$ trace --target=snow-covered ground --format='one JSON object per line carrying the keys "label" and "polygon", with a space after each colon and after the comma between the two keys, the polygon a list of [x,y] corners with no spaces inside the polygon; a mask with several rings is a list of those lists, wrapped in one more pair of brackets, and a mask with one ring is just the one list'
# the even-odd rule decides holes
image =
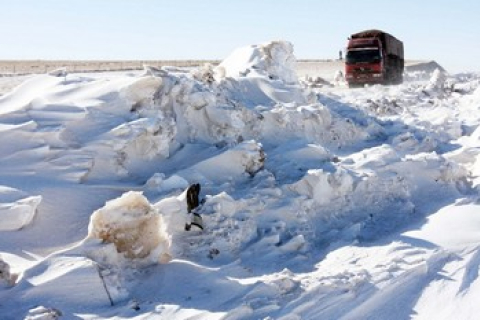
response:
{"label": "snow-covered ground", "polygon": [[[326,68],[297,71],[292,45],[282,41],[240,48],[216,67],[206,66],[193,70],[146,67],[144,73],[67,74],[63,70],[21,79],[2,79],[2,88],[20,84],[0,98],[0,319],[359,319],[477,319],[480,312],[480,192],[480,74],[447,74],[432,62],[408,67],[403,85],[347,89],[340,76],[337,61]],[[189,185],[200,183],[200,206],[193,210],[203,218],[203,228],[184,229],[194,218],[187,205]]]}

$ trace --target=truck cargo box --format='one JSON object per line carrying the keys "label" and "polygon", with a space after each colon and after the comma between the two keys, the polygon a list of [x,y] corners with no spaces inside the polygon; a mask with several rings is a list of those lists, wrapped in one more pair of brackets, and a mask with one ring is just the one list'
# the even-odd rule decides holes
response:
{"label": "truck cargo box", "polygon": [[351,39],[372,38],[378,38],[383,44],[386,50],[387,54],[398,56],[400,59],[404,59],[404,55],[403,42],[399,40],[390,34],[380,30],[375,29],[371,29],[356,33],[351,35]]}

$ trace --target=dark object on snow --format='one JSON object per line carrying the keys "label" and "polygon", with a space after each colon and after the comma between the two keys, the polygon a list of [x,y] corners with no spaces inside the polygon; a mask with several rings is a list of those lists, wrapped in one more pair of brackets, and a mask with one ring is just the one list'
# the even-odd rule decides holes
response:
{"label": "dark object on snow", "polygon": [[197,213],[192,211],[198,207],[200,202],[199,201],[199,196],[201,188],[200,184],[197,183],[190,186],[187,190],[186,199],[187,203],[188,213],[192,213],[192,220],[190,224],[186,224],[185,226],[185,230],[189,231],[190,230],[192,225],[193,225],[203,230],[203,221],[201,216]]}
{"label": "dark object on snow", "polygon": [[188,211],[189,213],[199,205],[199,194],[201,189],[200,184],[192,184],[187,190],[187,195],[186,195]]}
{"label": "dark object on snow", "polygon": [[203,220],[200,214],[194,212],[193,215],[191,225],[192,225],[196,226],[202,230],[203,230]]}
{"label": "dark object on snow", "polygon": [[203,224],[203,220],[200,214],[193,212],[193,214],[192,219],[190,223],[185,225],[185,229],[186,231],[190,231],[192,225],[197,227],[202,230],[204,229]]}
{"label": "dark object on snow", "polygon": [[208,258],[212,259],[216,256],[220,254],[220,252],[217,248],[213,248],[209,250]]}

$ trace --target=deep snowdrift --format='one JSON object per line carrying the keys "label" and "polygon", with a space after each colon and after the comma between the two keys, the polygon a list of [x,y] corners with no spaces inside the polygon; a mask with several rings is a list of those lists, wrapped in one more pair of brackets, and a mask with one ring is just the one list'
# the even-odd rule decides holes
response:
{"label": "deep snowdrift", "polygon": [[[479,223],[474,213],[478,206],[480,77],[474,74],[451,76],[440,69],[423,69],[408,74],[404,85],[388,87],[378,86],[347,90],[338,78],[334,87],[315,88],[297,80],[292,44],[280,41],[238,49],[216,67],[208,65],[194,70],[145,67],[145,74],[83,75],[55,72],[30,78],[0,100],[0,162],[2,166],[0,196],[0,314],[7,319],[53,319],[61,313],[67,318],[151,317],[157,319],[360,319],[405,319],[414,314],[419,318],[442,319],[462,309],[462,319],[474,318],[478,311],[478,258],[480,234],[467,226]],[[192,217],[187,208],[185,189],[193,183],[201,183],[202,204],[194,210],[203,217],[205,229],[184,230]],[[452,275],[452,284],[438,278],[444,271]],[[438,292],[441,286],[449,288],[445,293]],[[423,82],[418,72],[429,77]]]}

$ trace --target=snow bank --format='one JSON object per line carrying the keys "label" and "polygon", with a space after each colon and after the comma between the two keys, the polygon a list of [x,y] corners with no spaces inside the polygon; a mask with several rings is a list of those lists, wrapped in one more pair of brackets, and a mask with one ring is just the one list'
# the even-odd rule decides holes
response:
{"label": "snow bank", "polygon": [[318,205],[324,205],[341,196],[345,196],[351,193],[354,188],[354,178],[344,170],[338,170],[333,173],[325,172],[321,169],[309,170],[304,178],[298,182],[292,185],[292,189],[301,194],[307,195],[313,199]]}
{"label": "snow bank", "polygon": [[321,169],[309,170],[303,178],[288,187],[306,198],[298,199],[298,211],[307,211],[306,217],[313,225],[317,225],[315,232],[317,239],[327,239],[331,237],[369,239],[378,237],[382,232],[395,229],[412,219],[418,205],[422,205],[422,199],[433,197],[432,190],[437,194],[442,194],[446,197],[454,197],[466,190],[469,173],[465,168],[456,164],[442,156],[434,153],[422,153],[403,157],[387,145],[368,150],[368,156],[363,152],[352,154],[349,160],[336,164],[328,170]]}
{"label": "snow bank", "polygon": [[[145,263],[167,262],[169,258],[169,248],[170,244],[168,236],[165,232],[162,217],[140,192],[127,192],[119,198],[107,202],[105,206],[94,212],[91,217],[88,229],[88,239],[97,239],[102,241],[103,243],[112,245],[111,250],[106,250],[99,253],[92,253],[96,261],[106,261],[110,262],[123,261],[118,255],[130,260],[135,260],[142,264]],[[98,257],[97,254],[103,254],[106,256]]]}
{"label": "snow bank", "polygon": [[[408,231],[405,235],[428,241],[442,247],[451,248],[458,248],[471,243],[475,243],[478,235],[480,224],[480,218],[478,215],[478,206],[467,203],[458,203],[456,204],[447,206],[443,208],[434,216],[428,218],[426,223],[418,230]],[[447,230],[462,230],[462,232],[444,232]]]}
{"label": "snow bank", "polygon": [[261,139],[267,143],[272,143],[276,144],[297,139],[301,139],[310,143],[314,143],[331,147],[336,147],[350,145],[359,140],[369,139],[373,135],[378,133],[378,125],[374,122],[365,121],[362,123],[357,123],[350,118],[340,116],[324,105],[318,103],[316,104],[297,106],[293,105],[278,105],[270,111],[262,113],[263,119],[261,126]]}
{"label": "snow bank", "polygon": [[405,71],[408,72],[425,72],[429,74],[433,73],[437,69],[445,73],[445,69],[439,64],[435,61],[429,61],[427,62],[423,62],[413,63],[409,65],[405,66]]}
{"label": "snow bank", "polygon": [[0,104],[3,106],[0,110],[0,114],[5,115],[15,112],[20,112],[24,111],[24,108],[36,100],[39,101],[45,94],[45,92],[53,92],[65,79],[44,75],[40,75],[28,79],[10,92],[0,97]]}
{"label": "snow bank", "polygon": [[[229,76],[221,78],[210,76],[215,72],[211,66],[202,71],[182,72],[173,71],[167,68],[159,69],[146,67],[146,73],[141,76],[118,77],[113,81],[69,75],[64,79],[47,75],[31,80],[4,99],[4,103],[21,100],[28,105],[27,111],[20,109],[8,116],[28,121],[37,138],[35,146],[44,150],[43,156],[52,170],[63,169],[68,178],[81,182],[130,178],[149,178],[158,162],[169,159],[187,144],[198,143],[222,146],[234,146],[244,141],[254,140],[261,143],[278,144],[284,136],[288,139],[297,138],[319,143],[349,144],[370,134],[361,126],[333,113],[317,102],[314,94],[300,85],[296,78],[292,45],[281,40],[245,48],[224,61],[218,68],[224,68]],[[32,86],[44,80],[48,84],[41,87],[46,90],[35,99],[24,101],[25,97],[16,96],[26,92]],[[252,70],[248,76],[233,73],[243,68]],[[16,136],[25,127],[15,131]],[[22,154],[31,151],[19,150]]]}
{"label": "snow bank", "polygon": [[441,90],[445,89],[445,83],[447,79],[445,72],[437,68],[438,69],[435,69],[431,76],[427,89],[434,90]]}
{"label": "snow bank", "polygon": [[[151,158],[157,155],[165,157],[180,144],[194,142],[216,143],[224,141],[229,142],[236,142],[242,134],[246,123],[251,116],[248,111],[234,106],[225,99],[223,92],[216,92],[215,88],[210,88],[208,84],[200,83],[189,75],[164,72],[155,77],[149,76],[139,79],[134,83],[123,90],[122,95],[126,103],[131,105],[131,110],[141,118],[127,125],[130,127],[139,121],[141,125],[146,121],[155,123],[151,131],[142,136],[142,140],[149,139],[151,141],[142,143],[150,150],[147,156]],[[122,134],[125,129],[125,124],[121,128],[115,129],[112,133],[118,138],[118,129]],[[124,143],[132,143],[130,136],[123,136],[128,140]],[[160,145],[156,148],[152,148],[155,142]],[[130,154],[126,157],[133,158]]]}
{"label": "snow bank", "polygon": [[[27,82],[0,100],[0,159],[2,180],[25,186],[30,193],[6,188],[0,189],[0,203],[10,206],[2,215],[21,208],[28,214],[1,219],[0,230],[10,230],[27,225],[41,198],[46,218],[20,232],[0,232],[0,238],[7,243],[0,266],[6,284],[12,284],[11,271],[23,272],[14,286],[0,290],[3,308],[9,317],[53,317],[57,307],[66,317],[255,318],[353,318],[360,313],[366,319],[396,311],[396,292],[401,294],[402,319],[422,309],[421,317],[433,318],[428,297],[423,297],[441,287],[442,270],[451,271],[453,282],[445,296],[458,307],[465,305],[457,301],[470,289],[476,290],[475,269],[479,262],[475,215],[480,167],[478,77],[429,72],[426,81],[408,81],[398,86],[370,86],[353,90],[331,87],[307,88],[296,80],[292,44],[277,41],[239,49],[217,67],[208,66],[195,70],[145,67],[144,75],[123,74],[82,77],[72,74],[42,75]],[[192,219],[183,190],[193,183],[202,183],[202,201],[194,211],[202,216],[205,228],[184,230]],[[433,213],[439,215],[417,233],[394,235],[398,229]],[[458,225],[451,212],[437,212],[439,208],[460,198],[470,204],[467,214],[458,214]],[[68,229],[62,243],[31,245],[60,229]],[[83,191],[77,198],[63,200],[60,210],[58,187],[70,192]],[[466,231],[464,236],[441,237],[449,224]],[[85,234],[85,222],[92,211],[86,240],[71,245],[79,229]],[[28,250],[45,255],[32,257]],[[27,198],[30,208],[22,207]]]}
{"label": "snow bank", "polygon": [[295,68],[295,58],[293,54],[293,47],[290,43],[283,41],[274,41],[268,43],[240,48],[235,51],[220,64],[215,70],[215,78],[218,83],[218,88],[223,90],[228,100],[234,102],[236,106],[244,106],[251,109],[258,107],[271,107],[278,103],[294,103],[303,104],[315,101],[313,95],[299,84]]}
{"label": "snow bank", "polygon": [[426,62],[418,62],[409,64],[405,66],[405,80],[412,80],[417,81],[422,80],[426,80],[430,79],[434,72],[438,70],[443,73],[446,73],[446,70],[439,64],[435,61],[428,61]]}

